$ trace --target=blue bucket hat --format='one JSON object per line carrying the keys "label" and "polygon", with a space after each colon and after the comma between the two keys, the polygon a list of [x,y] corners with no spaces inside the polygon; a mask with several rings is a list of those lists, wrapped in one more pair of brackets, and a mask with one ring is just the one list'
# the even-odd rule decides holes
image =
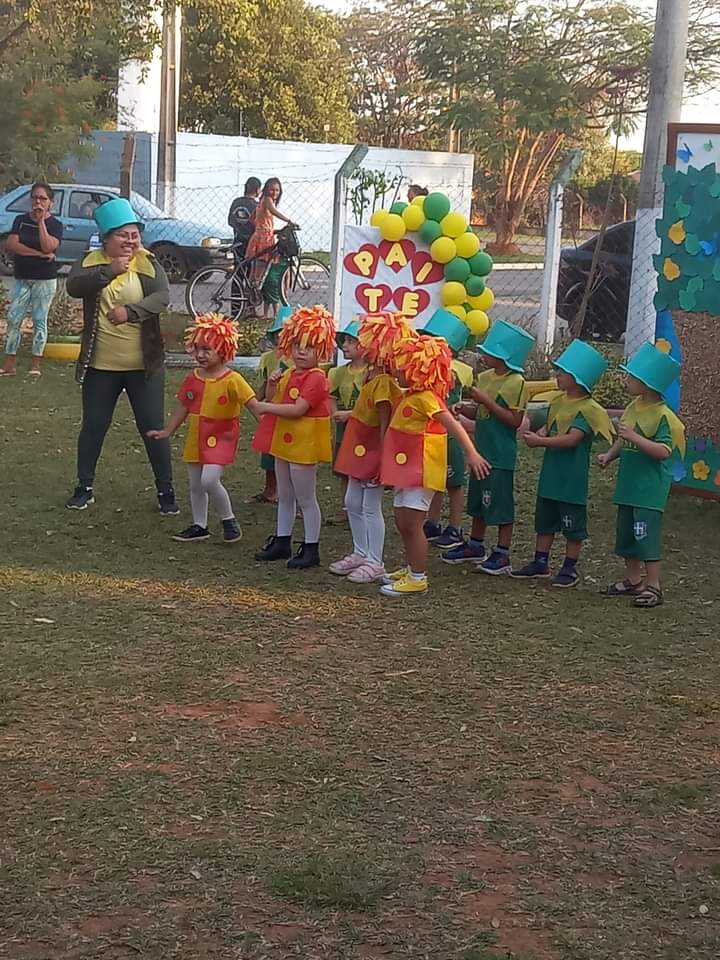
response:
{"label": "blue bucket hat", "polygon": [[278,310],[272,326],[267,330],[267,334],[270,335],[279,334],[286,320],[293,314],[293,308],[287,305],[283,305]]}
{"label": "blue bucket hat", "polygon": [[484,341],[478,346],[478,350],[503,361],[510,370],[523,373],[525,362],[535,343],[535,338],[525,330],[518,326],[502,319],[497,319],[493,323]]}
{"label": "blue bucket hat", "polygon": [[626,364],[621,365],[621,369],[641,382],[664,398],[670,388],[680,375],[681,367],[679,362],[650,342],[646,342]]}
{"label": "blue bucket hat", "polygon": [[357,319],[353,319],[347,323],[345,327],[337,332],[336,338],[339,342],[346,337],[358,338],[360,326],[360,321]]}
{"label": "blue bucket hat", "polygon": [[103,240],[113,231],[132,224],[143,230],[145,226],[136,213],[127,199],[123,197],[117,197],[101,204],[94,210],[94,217],[100,236]]}
{"label": "blue bucket hat", "polygon": [[557,358],[554,362],[554,366],[572,376],[578,384],[590,393],[609,366],[607,359],[594,348],[582,340],[574,340]]}

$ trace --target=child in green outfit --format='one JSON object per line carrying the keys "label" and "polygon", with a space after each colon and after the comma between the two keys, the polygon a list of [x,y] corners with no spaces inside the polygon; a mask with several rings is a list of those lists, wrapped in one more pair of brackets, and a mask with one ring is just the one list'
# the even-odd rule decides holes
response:
{"label": "child in green outfit", "polygon": [[[339,450],[347,423],[357,400],[367,372],[367,365],[359,350],[358,334],[360,321],[353,319],[337,335],[337,345],[349,362],[331,368],[328,372],[330,394],[331,412],[335,425],[334,453]],[[342,524],[347,523],[347,513],[344,504],[348,481],[347,476],[341,474],[342,500],[343,506],[336,515],[335,522]]]}
{"label": "child in green outfit", "polygon": [[[451,564],[473,562],[477,571],[493,575],[508,574],[511,568],[510,551],[514,519],[514,474],[517,452],[517,432],[528,405],[528,391],[523,375],[524,363],[534,343],[534,338],[522,328],[502,320],[496,320],[484,342],[479,348],[489,369],[479,376],[470,394],[478,407],[459,404],[454,411],[475,420],[475,447],[491,465],[491,473],[483,479],[471,476],[468,489],[468,512],[472,518],[470,537],[457,547],[444,553],[441,560]],[[487,526],[498,526],[498,542],[488,558],[484,543]]]}
{"label": "child in green outfit", "polygon": [[608,413],[589,395],[609,364],[596,349],[576,339],[555,361],[559,391],[551,393],[546,425],[538,432],[528,431],[523,437],[530,448],[545,448],[539,480],[535,519],[536,543],[534,560],[519,569],[511,571],[510,576],[517,579],[546,578],[550,576],[549,557],[556,534],[562,533],[566,542],[566,555],[562,566],[552,580],[552,587],[567,588],[576,586],[579,581],[577,566],[583,543],[587,538],[587,502],[591,449],[594,438],[599,435],[612,443],[614,432]]}
{"label": "child in green outfit", "polygon": [[675,448],[684,456],[685,432],[681,422],[664,401],[664,395],[680,374],[680,363],[650,343],[646,343],[623,369],[628,373],[627,390],[634,398],[623,413],[618,431],[618,439],[607,453],[597,458],[602,468],[619,457],[619,466],[614,502],[618,508],[616,532],[616,554],[625,560],[626,578],[609,586],[605,592],[610,596],[633,596],[635,607],[654,608],[663,602],[661,583],[662,519],[671,484],[671,474],[668,462]]}

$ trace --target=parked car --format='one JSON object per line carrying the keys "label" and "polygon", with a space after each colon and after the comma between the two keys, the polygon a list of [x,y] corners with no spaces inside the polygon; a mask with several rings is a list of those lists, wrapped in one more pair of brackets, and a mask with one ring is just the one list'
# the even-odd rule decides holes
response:
{"label": "parked car", "polygon": [[[144,197],[133,191],[130,200],[138,216],[145,224],[143,243],[159,260],[172,281],[182,281],[198,269],[209,264],[213,256],[213,250],[220,242],[211,227],[193,222],[171,218]],[[57,261],[63,265],[72,263],[82,255],[96,229],[93,213],[96,207],[119,193],[116,189],[92,185],[72,184],[51,184],[55,194],[53,213],[63,223],[64,231],[63,240],[57,254]],[[12,261],[5,249],[5,242],[16,215],[30,211],[30,185],[23,185],[0,197],[0,274],[12,275]]]}
{"label": "parked car", "polygon": [[[600,341],[615,342],[622,340],[626,328],[635,227],[635,221],[627,221],[610,227],[605,233],[585,317],[582,336]],[[583,297],[598,236],[594,236],[575,248],[563,248],[561,253],[557,292],[557,313],[563,320],[572,325]]]}

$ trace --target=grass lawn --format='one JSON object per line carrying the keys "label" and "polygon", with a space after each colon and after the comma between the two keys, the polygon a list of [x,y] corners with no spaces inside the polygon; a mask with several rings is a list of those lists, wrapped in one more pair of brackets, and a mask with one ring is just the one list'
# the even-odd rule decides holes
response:
{"label": "grass lawn", "polygon": [[[70,367],[49,363],[39,384],[22,377],[0,380],[0,454],[2,466],[0,589],[0,784],[4,823],[0,835],[0,957],[6,960],[69,958],[231,960],[404,958],[438,960],[712,960],[720,955],[720,705],[718,643],[719,506],[694,500],[672,500],[667,519],[667,605],[646,613],[599,597],[598,589],[616,569],[611,557],[611,477],[594,475],[591,505],[592,540],[582,567],[586,582],[574,593],[482,577],[432,560],[432,595],[404,605],[333,579],[323,570],[298,575],[253,562],[252,552],[273,529],[273,509],[243,504],[261,482],[256,457],[248,452],[249,424],[237,466],[227,476],[246,539],[230,549],[216,540],[189,548],[167,538],[189,515],[162,523],[155,509],[151,478],[124,399],[106,443],[92,509],[77,515],[62,508],[73,484],[79,398]],[[522,454],[516,557],[529,552],[537,459]],[[348,545],[345,530],[327,526],[322,545],[326,563]],[[327,514],[337,509],[337,484],[326,472],[320,486]],[[177,487],[186,505],[186,484],[178,446]],[[389,534],[388,563],[399,561],[398,540]],[[169,394],[182,375],[170,374]]]}

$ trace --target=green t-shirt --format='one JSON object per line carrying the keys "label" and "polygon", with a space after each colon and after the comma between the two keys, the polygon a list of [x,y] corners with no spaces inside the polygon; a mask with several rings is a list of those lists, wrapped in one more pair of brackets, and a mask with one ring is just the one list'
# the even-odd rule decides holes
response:
{"label": "green t-shirt", "polygon": [[[570,429],[580,429],[585,437],[573,448],[546,448],[539,478],[538,497],[573,504],[586,504],[587,498],[591,451],[594,435],[593,431],[583,415],[579,413],[570,425]],[[550,436],[557,436],[557,426],[554,422],[549,431]]]}
{"label": "green t-shirt", "polygon": [[[517,432],[515,428],[506,425],[491,415],[485,406],[478,405],[474,437],[476,449],[489,463],[495,469],[514,471],[517,457]],[[486,392],[502,407],[523,412],[527,409],[527,389],[525,381],[521,374],[512,372],[500,377],[489,370],[477,377],[476,386]]]}
{"label": "green t-shirt", "polygon": [[[650,457],[632,444],[625,443],[620,454],[614,504],[663,511],[668,497],[671,485],[671,471],[668,460],[658,460]],[[673,441],[670,426],[666,417],[662,416],[654,436],[647,438],[665,445],[672,451]],[[635,428],[638,433],[645,436],[640,426],[636,424]]]}

